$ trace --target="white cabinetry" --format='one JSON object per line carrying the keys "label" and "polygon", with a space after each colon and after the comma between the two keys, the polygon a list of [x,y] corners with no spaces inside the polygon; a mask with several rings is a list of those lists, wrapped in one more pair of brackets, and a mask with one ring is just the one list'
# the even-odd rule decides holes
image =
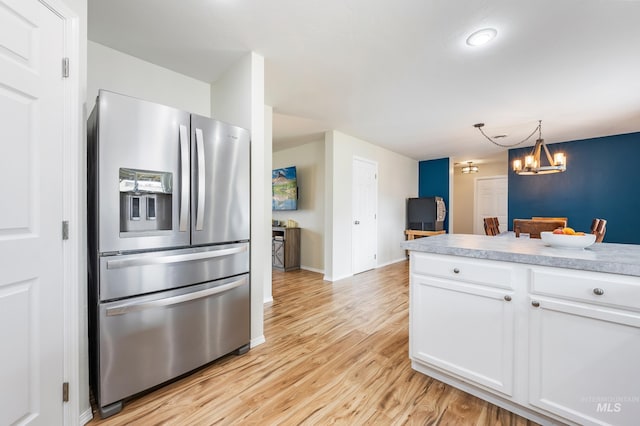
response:
{"label": "white cabinetry", "polygon": [[640,278],[636,277],[446,255],[431,254],[413,251],[411,255],[410,324],[410,354],[413,368],[542,424],[607,425],[637,425],[640,418]]}
{"label": "white cabinetry", "polygon": [[577,271],[566,271],[548,268],[533,268],[531,277],[529,351],[530,355],[529,398],[530,404],[581,424],[605,425],[635,425],[640,417],[640,289],[637,278]]}
{"label": "white cabinetry", "polygon": [[414,253],[412,266],[411,309],[411,343],[410,350],[412,358],[508,396],[513,395],[514,324],[513,293],[511,287],[511,268],[483,261],[477,262],[455,258]]}

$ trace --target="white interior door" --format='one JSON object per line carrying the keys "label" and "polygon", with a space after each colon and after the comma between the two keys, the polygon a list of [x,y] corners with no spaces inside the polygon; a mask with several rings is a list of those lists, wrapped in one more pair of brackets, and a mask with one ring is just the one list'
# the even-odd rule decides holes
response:
{"label": "white interior door", "polygon": [[376,268],[377,245],[377,163],[361,159],[353,158],[353,185],[352,198],[353,202],[352,209],[353,214],[352,231],[352,264],[353,274]]}
{"label": "white interior door", "polygon": [[2,345],[0,368],[0,425],[16,424],[53,425],[63,423],[62,391],[64,351],[63,304],[63,248],[61,226],[63,215],[63,94],[62,61],[64,49],[64,21],[36,0],[0,0],[0,130],[0,197],[2,204],[0,211],[0,341]]}
{"label": "white interior door", "polygon": [[475,182],[475,197],[474,234],[485,234],[483,218],[487,217],[498,217],[500,233],[508,230],[508,197],[507,176],[493,176],[495,177],[477,178]]}

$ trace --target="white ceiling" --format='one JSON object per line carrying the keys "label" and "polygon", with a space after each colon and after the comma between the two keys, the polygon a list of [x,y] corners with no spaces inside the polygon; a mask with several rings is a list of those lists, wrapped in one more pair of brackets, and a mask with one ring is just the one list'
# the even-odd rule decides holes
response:
{"label": "white ceiling", "polygon": [[[529,134],[542,119],[544,140],[549,143],[640,131],[640,1],[632,0],[264,0],[89,0],[89,39],[205,82],[212,82],[236,60],[251,50],[265,57],[265,101],[274,108],[274,148],[321,139],[323,130],[334,129],[419,160],[451,156],[458,162],[494,156],[504,150],[485,140],[471,125],[484,121],[488,135],[508,134],[503,143],[516,142]],[[464,41],[469,34],[482,27],[495,27],[499,36],[483,47],[468,47]]]}

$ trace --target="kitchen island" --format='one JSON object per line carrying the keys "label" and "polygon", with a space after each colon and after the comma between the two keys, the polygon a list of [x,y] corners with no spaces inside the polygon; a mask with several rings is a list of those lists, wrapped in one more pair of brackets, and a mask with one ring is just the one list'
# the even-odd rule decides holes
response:
{"label": "kitchen island", "polygon": [[410,357],[414,369],[542,424],[634,424],[640,416],[640,286],[640,246],[619,244],[597,244],[582,250],[548,247],[541,240],[518,238],[508,235],[494,237],[474,235],[450,234],[404,242],[401,247],[411,251],[410,280]]}

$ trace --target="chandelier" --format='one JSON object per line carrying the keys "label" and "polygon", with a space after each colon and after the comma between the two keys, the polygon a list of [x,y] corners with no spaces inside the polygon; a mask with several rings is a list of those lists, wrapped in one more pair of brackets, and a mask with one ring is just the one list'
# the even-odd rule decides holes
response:
{"label": "chandelier", "polygon": [[[565,154],[561,152],[557,152],[552,156],[549,150],[545,144],[541,134],[541,121],[540,119],[538,125],[529,136],[519,142],[509,145],[502,144],[496,141],[492,138],[486,135],[482,129],[485,123],[478,123],[474,125],[486,139],[498,146],[505,148],[511,148],[523,143],[531,138],[538,131],[538,138],[530,154],[524,157],[524,163],[521,158],[513,160],[513,170],[516,174],[523,175],[538,175],[563,172],[566,171],[566,158]],[[542,165],[541,160],[541,152],[544,151],[548,165]]]}
{"label": "chandelier", "polygon": [[462,173],[466,174],[473,173],[477,173],[479,170],[477,166],[472,165],[472,163],[473,162],[469,161],[466,163],[469,164],[461,169]]}

